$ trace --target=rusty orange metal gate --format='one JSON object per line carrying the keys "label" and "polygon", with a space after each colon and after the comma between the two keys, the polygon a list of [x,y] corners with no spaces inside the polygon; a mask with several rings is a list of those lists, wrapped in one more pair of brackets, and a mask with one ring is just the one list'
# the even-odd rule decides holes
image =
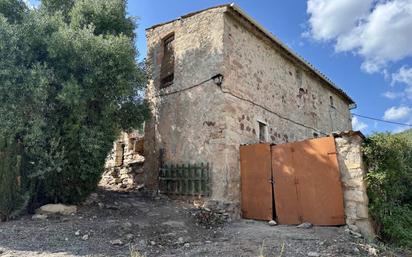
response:
{"label": "rusty orange metal gate", "polygon": [[[241,147],[242,209],[245,218],[269,220],[269,218],[263,219],[269,214],[276,210],[276,218],[279,224],[298,224],[304,222],[309,222],[316,225],[340,225],[344,224],[343,194],[340,179],[340,174],[337,159],[335,142],[333,137],[326,137],[293,143],[279,145],[268,147],[263,152],[261,144]],[[255,213],[267,209],[272,190],[274,190],[274,199],[271,199],[270,211],[265,211],[266,215],[255,215]],[[249,204],[251,197],[259,194],[260,198],[253,197],[253,204]],[[269,155],[271,160],[266,160]],[[256,180],[250,180],[253,176]],[[271,177],[275,183],[271,183]],[[252,211],[251,208],[258,208]],[[268,178],[265,182],[264,177]]]}
{"label": "rusty orange metal gate", "polygon": [[270,182],[272,178],[271,169],[271,157],[270,153],[271,149],[269,144],[258,144],[254,145],[240,146],[241,174],[241,183],[242,213],[244,218],[260,220],[272,220],[272,191]]}

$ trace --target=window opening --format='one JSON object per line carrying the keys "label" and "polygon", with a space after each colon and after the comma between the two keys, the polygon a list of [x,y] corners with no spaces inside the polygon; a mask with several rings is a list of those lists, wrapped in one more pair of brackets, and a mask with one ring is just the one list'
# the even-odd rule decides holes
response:
{"label": "window opening", "polygon": [[163,40],[163,56],[161,66],[161,82],[160,86],[161,88],[165,88],[173,84],[174,78],[174,33]]}

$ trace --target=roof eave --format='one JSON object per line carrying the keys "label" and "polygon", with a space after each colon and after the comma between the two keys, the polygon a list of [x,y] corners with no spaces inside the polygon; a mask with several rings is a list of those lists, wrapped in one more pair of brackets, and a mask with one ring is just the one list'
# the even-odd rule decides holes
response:
{"label": "roof eave", "polygon": [[178,18],[165,22],[156,24],[150,27],[145,29],[145,31],[147,31],[155,28],[161,26],[186,18],[196,15],[196,14],[204,12],[210,10],[225,7],[229,7],[233,5],[233,3],[231,4],[224,4],[215,6],[205,9],[197,11],[192,12],[185,15],[181,16]]}
{"label": "roof eave", "polygon": [[313,72],[320,78],[328,84],[340,95],[347,100],[352,109],[356,108],[356,104],[354,100],[350,97],[341,89],[337,86],[329,79],[312,65],[307,61],[297,54],[291,49],[279,40],[278,38],[268,31],[253,18],[246,13],[239,7],[233,3],[226,7],[231,8],[245,18],[262,32],[273,41],[299,61],[302,63]]}
{"label": "roof eave", "polygon": [[226,8],[231,9],[239,14],[243,17],[254,26],[260,30],[264,34],[279,46],[282,48],[295,59],[302,63],[306,67],[311,71],[318,77],[323,81],[327,83],[336,93],[342,97],[348,102],[350,109],[354,109],[357,107],[355,101],[340,88],[322,73],[311,64],[302,57],[297,54],[285,44],[281,42],[278,38],[268,31],[253,18],[246,13],[239,7],[236,4],[233,3],[229,4],[224,4],[212,7],[202,10],[193,12],[182,16],[176,19],[166,22],[157,24],[145,29],[147,31],[179,20],[193,16],[197,14],[208,10],[226,7]]}

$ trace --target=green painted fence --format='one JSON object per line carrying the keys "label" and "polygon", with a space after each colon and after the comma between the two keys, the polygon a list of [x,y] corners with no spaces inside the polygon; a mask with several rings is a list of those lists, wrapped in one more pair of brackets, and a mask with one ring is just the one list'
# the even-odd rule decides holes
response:
{"label": "green painted fence", "polygon": [[201,163],[199,164],[184,164],[178,165],[176,164],[164,165],[160,168],[159,179],[159,188],[161,193],[171,195],[198,196],[210,196],[210,167],[209,163]]}

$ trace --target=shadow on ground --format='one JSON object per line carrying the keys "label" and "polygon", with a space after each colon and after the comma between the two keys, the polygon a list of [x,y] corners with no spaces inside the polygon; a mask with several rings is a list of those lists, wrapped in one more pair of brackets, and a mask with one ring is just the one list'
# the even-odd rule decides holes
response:
{"label": "shadow on ground", "polygon": [[[100,190],[87,204],[80,206],[77,214],[70,216],[50,217],[46,220],[32,220],[30,215],[15,221],[0,223],[0,257],[20,256],[31,257],[64,257],[87,256],[99,257],[130,256],[131,245],[144,256],[151,257],[193,256],[226,257],[250,256],[257,257],[261,254],[265,257],[275,256],[302,257],[311,254],[315,256],[373,256],[374,252],[370,252],[371,246],[358,239],[352,238],[343,227],[317,227],[310,229],[301,229],[285,226],[270,227],[265,222],[249,221],[244,220],[211,228],[206,228],[198,224],[193,205],[182,202],[173,201],[163,198],[148,198],[136,193],[125,193],[104,190]],[[390,256],[385,253],[379,253],[375,256]]]}

